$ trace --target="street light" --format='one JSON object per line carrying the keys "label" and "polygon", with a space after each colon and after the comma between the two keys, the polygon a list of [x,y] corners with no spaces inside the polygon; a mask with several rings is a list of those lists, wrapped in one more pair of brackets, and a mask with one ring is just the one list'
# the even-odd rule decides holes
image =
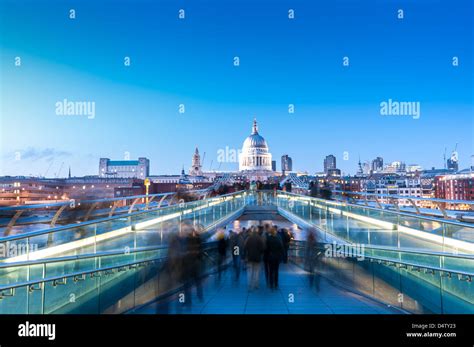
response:
{"label": "street light", "polygon": [[144,184],[146,189],[146,209],[148,209],[149,197],[148,199],[149,191],[149,187],[151,183],[150,182],[149,178],[147,178],[144,180]]}

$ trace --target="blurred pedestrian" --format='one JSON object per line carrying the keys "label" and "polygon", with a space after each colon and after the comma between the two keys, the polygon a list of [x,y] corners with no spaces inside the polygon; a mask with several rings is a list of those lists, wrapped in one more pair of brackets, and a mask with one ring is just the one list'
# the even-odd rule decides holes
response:
{"label": "blurred pedestrian", "polygon": [[305,249],[304,268],[308,273],[310,288],[315,287],[319,293],[320,288],[320,284],[319,263],[322,252],[318,248],[317,235],[315,230],[309,229],[307,232],[307,236]]}
{"label": "blurred pedestrian", "polygon": [[290,243],[292,238],[290,233],[288,229],[284,228],[282,228],[278,233],[279,236],[282,242],[284,250],[283,258],[283,262],[286,263],[288,262],[288,254]]}
{"label": "blurred pedestrian", "polygon": [[245,271],[247,270],[247,263],[245,247],[244,246],[247,239],[250,233],[250,228],[248,228],[248,229],[244,227],[241,232],[242,238],[241,260],[242,266],[242,270]]}
{"label": "blurred pedestrian", "polygon": [[203,249],[201,236],[193,227],[189,227],[186,229],[185,244],[184,267],[185,275],[183,279],[183,283],[185,287],[185,303],[190,306],[192,302],[192,286],[196,287],[197,296],[200,301],[203,301],[202,274],[203,253]]}
{"label": "blurred pedestrian", "polygon": [[280,238],[277,234],[277,228],[275,227],[270,228],[270,229],[266,239],[266,250],[268,259],[268,269],[269,285],[270,289],[278,289],[279,265],[282,260],[284,256],[284,247],[282,242]]}
{"label": "blurred pedestrian", "polygon": [[261,236],[257,232],[256,228],[252,228],[252,230],[245,243],[244,247],[245,249],[248,267],[248,286],[249,290],[255,289],[259,289],[259,275],[263,252],[264,250],[264,243]]}
{"label": "blurred pedestrian", "polygon": [[264,240],[264,245],[263,262],[265,278],[266,284],[268,288],[269,286],[269,258],[268,249],[266,246],[267,237],[270,231],[270,225],[265,223],[264,230],[261,234],[263,242]]}
{"label": "blurred pedestrian", "polygon": [[232,256],[234,273],[234,277],[235,281],[238,281],[240,277],[241,264],[241,260],[243,249],[243,237],[242,233],[231,231],[229,233],[229,239],[230,249]]}
{"label": "blurred pedestrian", "polygon": [[[180,285],[184,276],[183,267],[183,259],[184,253],[183,244],[183,240],[178,230],[170,230],[167,242],[168,246],[166,259],[158,270],[157,279],[157,286],[156,297],[168,292],[172,289]],[[169,313],[169,301],[165,300],[162,302],[157,303],[156,309],[156,313]]]}
{"label": "blurred pedestrian", "polygon": [[217,236],[218,263],[218,279],[220,282],[222,272],[224,268],[224,264],[226,259],[227,251],[227,241],[225,237],[225,235],[223,231],[221,231]]}

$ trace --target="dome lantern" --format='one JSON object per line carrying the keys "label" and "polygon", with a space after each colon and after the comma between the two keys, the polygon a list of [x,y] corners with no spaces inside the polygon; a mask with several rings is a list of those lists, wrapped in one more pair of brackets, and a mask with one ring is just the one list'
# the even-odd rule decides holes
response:
{"label": "dome lantern", "polygon": [[258,134],[258,126],[256,118],[254,118],[252,131],[252,135],[257,134]]}

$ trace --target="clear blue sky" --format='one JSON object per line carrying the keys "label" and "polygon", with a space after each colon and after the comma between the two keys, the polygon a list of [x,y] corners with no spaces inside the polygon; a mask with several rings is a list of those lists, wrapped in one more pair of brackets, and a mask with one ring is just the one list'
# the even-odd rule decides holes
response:
{"label": "clear blue sky", "polygon": [[[398,160],[419,164],[426,168],[441,167],[445,146],[450,153],[457,142],[461,167],[468,167],[473,149],[473,6],[471,0],[304,0],[224,0],[160,0],[138,1],[110,0],[52,1],[0,0],[0,112],[0,143],[1,175],[54,175],[64,162],[60,176],[65,176],[70,165],[74,175],[97,174],[99,157],[122,159],[127,151],[133,159],[142,155],[150,158],[152,174],[177,173],[183,165],[188,169],[195,145],[206,154],[204,169],[217,169],[217,150],[226,148],[239,149],[251,129],[252,118],[257,117],[261,133],[266,139],[279,168],[281,155],[288,154],[293,158],[294,170],[322,171],[323,156],[336,154],[339,168],[348,173],[356,173],[359,154],[363,162],[382,155],[386,162]],[[421,102],[421,118],[380,116],[380,102],[390,100]],[[55,102],[66,99],[73,101],[95,101],[96,118],[55,115]],[[236,163],[223,163],[220,170],[237,169]],[[178,20],[178,12],[181,8],[186,10],[186,20]],[[295,9],[295,20],[289,20],[287,16],[289,8]],[[405,19],[397,20],[397,9],[404,9]],[[350,58],[350,67],[341,66],[344,55]],[[459,56],[459,67],[452,67],[452,56]],[[131,67],[123,66],[124,56],[131,57]],[[76,20],[70,20],[68,16],[71,8],[76,10]],[[240,57],[241,66],[233,67],[233,56]],[[290,103],[295,104],[295,114],[288,114],[287,108]],[[178,113],[178,104],[185,104],[185,114]],[[17,56],[22,58],[21,68],[14,65]],[[344,150],[349,152],[349,161],[342,160]],[[15,160],[15,152],[20,152],[21,160]]]}

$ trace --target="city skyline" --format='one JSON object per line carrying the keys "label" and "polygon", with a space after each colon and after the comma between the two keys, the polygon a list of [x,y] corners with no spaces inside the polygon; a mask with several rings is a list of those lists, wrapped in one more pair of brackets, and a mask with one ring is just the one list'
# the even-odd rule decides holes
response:
{"label": "city skyline", "polygon": [[[461,169],[469,167],[473,152],[472,89],[472,33],[468,29],[473,20],[466,9],[473,7],[469,1],[426,3],[367,1],[356,6],[348,0],[327,4],[312,4],[290,1],[276,1],[269,7],[264,2],[230,1],[223,5],[210,0],[207,9],[187,1],[178,4],[171,1],[138,1],[132,15],[126,3],[106,1],[85,1],[80,4],[60,3],[49,9],[32,1],[2,1],[0,28],[2,87],[0,158],[0,175],[66,176],[69,165],[74,176],[96,175],[100,157],[115,159],[146,157],[151,160],[151,174],[172,174],[189,167],[195,146],[205,155],[203,170],[218,169],[218,151],[227,148],[238,150],[248,133],[251,120],[257,117],[275,159],[286,153],[293,159],[293,170],[312,173],[323,171],[323,157],[334,153],[342,172],[357,173],[359,156],[363,162],[382,156],[386,162],[398,160],[428,168],[444,168],[443,157],[446,148],[448,157],[456,145]],[[390,100],[420,103],[421,117],[381,115],[381,104]],[[94,116],[59,114],[56,105],[64,100],[94,102]],[[235,171],[239,163],[222,163],[220,171]],[[399,7],[404,9],[404,19],[396,18]],[[179,9],[185,9],[185,19],[179,19]],[[288,19],[288,9],[294,9],[294,19]],[[453,66],[453,57],[459,57],[459,66]],[[75,9],[75,19],[69,18],[71,8]],[[349,58],[349,65],[344,67],[344,56]],[[239,58],[240,66],[234,66],[235,57]],[[124,65],[127,56],[131,65]],[[342,159],[347,151],[349,160]],[[25,23],[18,27],[17,19]],[[19,56],[21,65],[15,65]]]}
{"label": "city skyline", "polygon": [[[368,165],[368,170],[380,173],[388,167],[395,163],[403,163],[404,167],[415,166],[421,166],[421,170],[443,169],[447,169],[446,163],[439,166],[431,165],[433,166],[424,167],[415,162],[407,162],[402,159],[388,160],[382,155],[371,159],[361,159],[356,162],[357,166],[348,172],[341,170],[342,174],[346,176],[354,176],[358,174],[359,168],[359,163],[363,165]],[[59,166],[60,170],[60,174],[55,177],[54,171],[48,176],[23,174],[21,173],[14,175],[3,175],[8,176],[42,177],[47,178],[66,178],[70,173],[72,177],[95,176],[100,176],[97,164],[95,168],[92,168],[90,173],[78,175],[74,174],[74,168],[62,162]],[[163,175],[179,175],[183,169],[186,173],[191,166],[192,161],[190,158],[189,163],[185,163],[171,172],[152,172],[150,169],[150,176]],[[137,157],[130,157],[128,152],[123,158],[114,157],[110,158],[100,157],[98,163],[103,159],[107,159],[113,161],[127,161],[134,162],[141,158],[150,159],[150,167],[152,167],[153,159],[145,155]],[[310,171],[302,169],[300,170],[289,170],[292,172],[306,173],[309,175],[325,173],[324,168],[324,156],[321,160],[320,170],[310,172]],[[205,169],[203,166],[203,172],[238,172],[238,161],[231,163],[237,167],[233,170],[218,170],[214,167],[211,169]],[[384,161],[383,168],[379,170],[372,170],[373,161],[381,157]],[[471,162],[459,166],[459,170],[469,169],[474,166],[474,160],[471,155]],[[336,167],[338,170],[340,161],[346,161],[335,156],[337,162]],[[291,155],[284,154],[278,158],[283,159],[282,157],[287,156],[292,159]],[[279,169],[277,166],[276,172],[282,172],[281,165]],[[221,149],[221,153],[225,153],[225,149]],[[450,159],[448,151],[446,159]],[[233,151],[229,156],[234,157]],[[231,152],[235,149],[229,149]],[[219,161],[215,164],[219,165]],[[240,152],[240,149],[235,150]],[[278,161],[273,160],[278,164]],[[343,158],[344,152],[341,156]]]}

